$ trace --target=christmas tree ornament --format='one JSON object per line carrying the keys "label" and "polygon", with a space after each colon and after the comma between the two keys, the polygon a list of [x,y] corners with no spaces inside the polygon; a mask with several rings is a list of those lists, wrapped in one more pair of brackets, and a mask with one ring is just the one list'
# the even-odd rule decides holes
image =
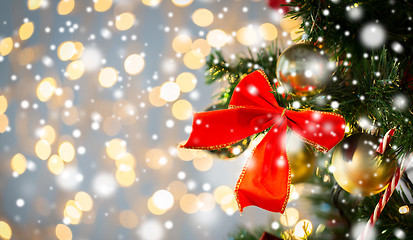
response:
{"label": "christmas tree ornament", "polygon": [[385,153],[382,155],[376,151],[380,144],[379,139],[381,138],[367,134],[358,133],[350,136],[345,139],[335,148],[332,159],[332,166],[334,166],[334,170],[333,174],[338,184],[345,190],[350,193],[365,196],[373,195],[383,191],[394,174],[396,168],[393,160],[393,156]]}
{"label": "christmas tree ornament", "polygon": [[314,46],[303,43],[295,44],[284,50],[284,52],[279,57],[276,69],[278,80],[286,90],[298,96],[308,96],[317,94],[324,89],[336,66],[334,62],[330,61],[328,57],[320,50]]}
{"label": "christmas tree ornament", "polygon": [[[211,153],[218,158],[226,160],[227,159],[231,159],[238,156],[244,152],[248,147],[252,139],[248,137],[232,145],[222,148],[214,150],[207,150]],[[216,110],[225,109],[224,105],[220,103],[211,106],[204,110],[207,111],[211,111]]]}
{"label": "christmas tree ornament", "polygon": [[283,213],[289,198],[290,191],[291,173],[290,162],[288,161],[286,145],[287,141],[287,127],[303,141],[313,146],[319,151],[326,152],[340,142],[344,135],[345,121],[342,116],[334,113],[308,110],[298,111],[290,110],[279,106],[267,77],[261,69],[244,77],[237,85],[230,101],[229,109],[219,110],[194,114],[191,134],[187,142],[181,147],[195,149],[207,149],[212,150],[222,148],[233,144],[240,140],[257,133],[269,129],[265,136],[256,147],[252,150],[252,154],[243,169],[236,186],[235,192],[240,212],[246,207],[254,205],[269,211]]}
{"label": "christmas tree ornament", "polygon": [[304,181],[314,174],[315,164],[315,153],[311,147],[305,143],[298,137],[294,134],[288,134],[287,139],[286,150],[291,169],[291,183],[296,184]]}

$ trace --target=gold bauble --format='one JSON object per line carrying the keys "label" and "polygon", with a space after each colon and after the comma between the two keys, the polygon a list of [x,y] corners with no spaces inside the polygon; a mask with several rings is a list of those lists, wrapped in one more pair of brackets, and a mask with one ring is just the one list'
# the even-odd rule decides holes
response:
{"label": "gold bauble", "polygon": [[287,137],[287,147],[286,145],[288,159],[290,163],[291,171],[291,183],[294,184],[298,183],[303,182],[307,179],[314,174],[315,164],[315,154],[313,149],[311,148],[295,135],[290,132]]}
{"label": "gold bauble", "polygon": [[324,89],[336,66],[336,63],[330,61],[326,54],[322,54],[321,50],[309,44],[302,43],[300,44],[295,44],[285,49],[278,59],[276,71],[279,83],[288,91],[298,96],[308,96],[316,94]]}
{"label": "gold bauble", "polygon": [[332,159],[332,166],[334,166],[334,170],[333,174],[338,184],[347,192],[361,196],[367,196],[376,194],[384,190],[395,172],[396,164],[392,159],[395,156],[389,156],[386,152],[382,155],[376,152],[376,150],[379,145],[379,137],[374,136],[367,134],[358,133],[346,138],[335,148]]}

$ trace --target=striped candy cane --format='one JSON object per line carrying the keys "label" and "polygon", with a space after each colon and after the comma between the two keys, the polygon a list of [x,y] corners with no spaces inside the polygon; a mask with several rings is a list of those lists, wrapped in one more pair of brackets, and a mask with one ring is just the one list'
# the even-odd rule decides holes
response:
{"label": "striped candy cane", "polygon": [[[401,162],[400,166],[397,168],[396,172],[393,176],[384,193],[381,197],[380,200],[376,206],[373,213],[369,219],[363,231],[357,240],[364,240],[368,236],[369,232],[377,221],[383,209],[389,200],[392,194],[397,186],[400,179],[405,169],[404,166],[406,157],[404,157]],[[385,150],[393,135],[395,129],[391,129],[391,130],[387,132],[382,142],[377,150],[379,153],[383,154]],[[412,156],[409,156],[406,162],[407,167]]]}

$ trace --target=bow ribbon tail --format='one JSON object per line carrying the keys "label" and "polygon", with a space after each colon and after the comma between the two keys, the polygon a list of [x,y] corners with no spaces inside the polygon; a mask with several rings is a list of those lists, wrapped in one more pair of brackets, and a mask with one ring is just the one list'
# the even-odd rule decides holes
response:
{"label": "bow ribbon tail", "polygon": [[291,176],[290,167],[286,151],[286,139],[287,123],[285,118],[281,118],[279,122],[274,125],[258,145],[254,148],[252,155],[246,163],[238,181],[235,190],[236,197],[239,207],[240,213],[246,207],[252,205],[274,212],[279,212],[283,213],[289,197]]}

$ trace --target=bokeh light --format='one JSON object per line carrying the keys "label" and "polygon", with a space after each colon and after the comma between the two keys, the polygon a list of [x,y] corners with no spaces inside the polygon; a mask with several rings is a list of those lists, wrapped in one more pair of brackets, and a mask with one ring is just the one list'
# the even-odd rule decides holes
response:
{"label": "bokeh light", "polygon": [[223,30],[217,29],[215,29],[208,32],[206,39],[209,44],[213,47],[218,48],[223,47],[227,42],[227,35]]}
{"label": "bokeh light", "polygon": [[178,200],[188,192],[187,187],[185,183],[181,181],[175,180],[176,181],[172,181],[168,186],[167,190],[173,195],[175,200]]}
{"label": "bokeh light", "polygon": [[200,157],[195,157],[193,160],[193,164],[196,169],[200,171],[206,171],[210,170],[210,169],[213,165],[213,158],[208,154],[204,155],[206,156]]}
{"label": "bokeh light", "polygon": [[11,167],[13,171],[19,173],[17,174],[22,174],[26,171],[27,167],[27,161],[23,154],[17,153],[19,154],[14,155],[11,161]]}
{"label": "bokeh light", "polygon": [[36,154],[40,159],[44,160],[48,159],[51,153],[51,148],[50,144],[46,140],[42,139],[38,141],[35,146],[35,150]]}
{"label": "bokeh light", "polygon": [[184,120],[188,119],[192,117],[193,109],[191,104],[189,101],[182,99],[175,102],[172,107],[172,113],[174,117],[180,120]]}
{"label": "bokeh light", "polygon": [[85,67],[83,62],[81,60],[77,60],[70,63],[69,64],[66,69],[66,71],[70,80],[75,80],[79,79],[83,75],[85,71]]}
{"label": "bokeh light", "polygon": [[55,233],[57,238],[60,240],[71,240],[73,236],[72,233],[72,232],[69,227],[63,224],[58,224],[55,229]]}
{"label": "bokeh light", "polygon": [[150,91],[149,96],[149,100],[152,105],[156,107],[160,107],[166,104],[166,101],[162,98],[160,93],[161,89],[161,87],[157,86],[159,87],[155,87]]}
{"label": "bokeh light", "polygon": [[214,191],[214,197],[215,201],[219,204],[221,204],[226,203],[222,201],[227,197],[228,199],[228,195],[230,197],[234,195],[234,190],[228,186],[224,185],[221,186],[217,187]]}
{"label": "bokeh light", "polygon": [[93,1],[94,3],[94,7],[95,11],[100,12],[104,12],[110,9],[113,3],[113,0],[95,0]]}
{"label": "bokeh light", "polygon": [[75,149],[71,142],[64,142],[62,143],[61,143],[58,149],[58,153],[60,157],[61,157],[64,162],[69,162],[73,161],[73,160],[75,156]]}
{"label": "bokeh light", "polygon": [[135,172],[131,167],[125,165],[121,165],[117,170],[115,175],[116,177],[116,179],[119,185],[123,187],[129,187],[133,185],[135,181],[136,177],[136,173]]}
{"label": "bokeh light", "polygon": [[48,168],[50,172],[56,175],[58,175],[62,173],[64,169],[64,163],[62,158],[58,155],[53,155],[49,158],[48,163]]}
{"label": "bokeh light", "polygon": [[296,225],[294,229],[294,236],[298,239],[308,239],[308,237],[312,232],[312,228],[313,230],[312,224],[309,220],[305,219],[304,220],[300,220]]}
{"label": "bokeh light", "polygon": [[122,226],[126,228],[131,229],[135,228],[138,224],[138,218],[137,214],[133,211],[129,210],[123,210],[119,215],[119,221]]}
{"label": "bokeh light", "polygon": [[204,8],[198,8],[192,15],[192,19],[195,24],[202,27],[206,27],[212,24],[214,17],[213,13],[209,10]]}
{"label": "bokeh light", "polygon": [[162,210],[166,210],[171,209],[174,203],[174,198],[172,194],[168,191],[164,190],[159,190],[155,192],[152,197],[153,202],[156,207]]}
{"label": "bokeh light", "polygon": [[[71,60],[76,60],[82,57],[84,51],[84,47],[82,43],[80,42],[73,42],[73,43],[75,46],[76,51],[74,55],[69,59]],[[82,62],[83,64],[83,61]]]}
{"label": "bokeh light", "polygon": [[272,24],[270,23],[265,23],[261,25],[260,24],[259,31],[260,35],[263,39],[268,41],[272,41],[277,38],[278,32],[277,28]]}
{"label": "bokeh light", "polygon": [[111,87],[116,83],[118,78],[118,74],[116,69],[111,67],[108,67],[104,68],[100,71],[98,79],[101,86],[107,88]]}
{"label": "bokeh light", "polygon": [[[178,147],[177,150],[177,154],[180,159],[184,161],[188,161],[193,160],[194,156],[193,151],[195,151],[195,150],[184,148]],[[181,142],[180,145],[182,145],[186,142]]]}
{"label": "bokeh light", "polygon": [[142,3],[148,6],[154,7],[159,5],[161,2],[161,0],[142,0]]}
{"label": "bokeh light", "polygon": [[73,0],[60,0],[57,7],[57,12],[61,15],[66,15],[70,14],[73,10],[75,6],[75,1]]}
{"label": "bokeh light", "polygon": [[58,57],[63,61],[66,61],[71,59],[76,53],[77,52],[76,47],[74,43],[70,41],[66,41],[59,45],[57,53],[58,53]]}
{"label": "bokeh light", "polygon": [[172,0],[172,3],[177,6],[180,7],[185,7],[189,5],[194,1],[192,0]]}
{"label": "bokeh light", "polygon": [[33,22],[27,22],[23,24],[22,25],[19,30],[19,36],[21,40],[26,40],[31,37],[34,31],[34,26]]}
{"label": "bokeh light", "polygon": [[124,63],[124,68],[127,73],[131,75],[136,75],[140,73],[144,68],[145,64],[145,62],[142,56],[138,54],[130,54],[126,59]]}
{"label": "bokeh light", "polygon": [[212,194],[205,192],[198,195],[199,204],[200,202],[199,207],[200,211],[205,212],[207,212],[213,210],[215,206],[215,202],[214,197]]}
{"label": "bokeh light", "polygon": [[12,235],[12,230],[9,225],[9,224],[3,221],[0,221],[0,237],[4,239],[8,239],[7,240],[11,239]]}
{"label": "bokeh light", "polygon": [[46,140],[49,144],[53,144],[54,140],[55,142],[56,134],[55,129],[51,126],[50,125],[46,125],[40,130],[39,135],[40,138]]}
{"label": "bokeh light", "polygon": [[147,204],[148,209],[152,214],[157,215],[161,215],[167,212],[167,210],[161,209],[156,206],[153,201],[153,198],[152,197],[148,199]]}
{"label": "bokeh light", "polygon": [[189,214],[193,214],[197,212],[199,209],[199,200],[197,196],[193,194],[186,194],[182,196],[180,200],[180,207],[182,211]]}
{"label": "bokeh light", "polygon": [[248,46],[256,45],[258,44],[260,39],[259,39],[258,35],[259,36],[255,28],[249,27],[244,27],[242,28],[241,28],[237,31],[236,36],[237,40],[242,44]]}
{"label": "bokeh light", "polygon": [[54,94],[57,86],[56,80],[54,78],[48,77],[47,77],[40,82],[36,90],[37,97],[38,97],[40,101],[45,102],[49,100]]}
{"label": "bokeh light", "polygon": [[35,10],[41,7],[43,2],[43,0],[28,0],[28,9],[31,10]]}
{"label": "bokeh light", "polygon": [[122,166],[126,166],[132,169],[134,169],[136,165],[136,161],[133,155],[127,152],[125,152],[118,155],[119,156],[116,160],[116,167],[119,168]]}
{"label": "bokeh light", "polygon": [[134,14],[129,12],[126,12],[116,16],[115,23],[115,25],[118,30],[124,31],[130,29],[133,25],[135,21],[135,16]]}
{"label": "bokeh light", "polygon": [[200,54],[195,53],[192,51],[188,51],[184,56],[184,65],[191,69],[198,69],[202,68],[205,64],[206,60],[205,61],[205,57],[198,55]]}
{"label": "bokeh light", "polygon": [[115,138],[108,142],[108,143],[106,147],[106,152],[109,157],[115,160],[116,160],[122,157],[126,152],[126,143],[124,140],[117,138]]}
{"label": "bokeh light", "polygon": [[75,195],[74,199],[79,205],[80,210],[85,211],[89,211],[92,209],[93,205],[93,200],[90,195],[85,192],[79,192]]}
{"label": "bokeh light", "polygon": [[6,113],[4,112],[7,110],[8,104],[6,97],[4,95],[0,95],[0,114]]}
{"label": "bokeh light", "polygon": [[180,89],[178,84],[174,82],[166,82],[161,86],[160,93],[161,98],[168,102],[172,102],[179,98],[180,93]]}
{"label": "bokeh light", "polygon": [[296,224],[299,218],[299,213],[297,209],[293,208],[286,208],[284,213],[281,215],[280,216],[280,223],[285,226],[294,226],[294,224]]}
{"label": "bokeh light", "polygon": [[2,39],[0,43],[0,54],[3,56],[5,56],[9,54],[13,48],[13,41],[11,37],[7,37],[3,39]]}
{"label": "bokeh light", "polygon": [[211,47],[205,39],[198,39],[194,41],[191,46],[191,50],[194,55],[200,57],[206,57],[210,54],[211,48]]}
{"label": "bokeh light", "polygon": [[145,161],[148,167],[152,168],[153,169],[159,169],[166,165],[168,163],[169,159],[165,152],[162,149],[154,148],[147,151],[145,157]]}
{"label": "bokeh light", "polygon": [[9,122],[8,117],[4,114],[0,114],[0,133],[4,133],[8,127],[9,126]]}
{"label": "bokeh light", "polygon": [[191,38],[189,36],[185,35],[179,35],[175,37],[172,42],[172,48],[178,53],[185,53],[190,50],[192,42]]}

